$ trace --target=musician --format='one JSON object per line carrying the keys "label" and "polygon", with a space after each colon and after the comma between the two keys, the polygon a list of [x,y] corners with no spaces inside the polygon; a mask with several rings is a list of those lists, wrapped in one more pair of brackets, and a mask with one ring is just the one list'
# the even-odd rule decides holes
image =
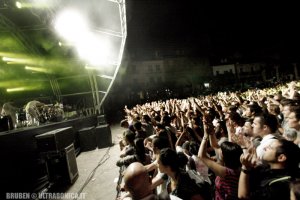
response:
{"label": "musician", "polygon": [[64,117],[64,115],[63,104],[59,102],[56,102],[55,107],[56,113],[56,117],[58,121],[62,121]]}
{"label": "musician", "polygon": [[29,127],[30,126],[40,122],[40,111],[43,107],[45,104],[39,101],[35,100],[28,102],[25,107],[26,115]]}
{"label": "musician", "polygon": [[8,125],[13,128],[17,127],[16,126],[16,113],[18,109],[18,108],[14,106],[14,102],[13,101],[9,101],[9,102],[4,103],[2,107],[1,115],[2,117],[6,117],[10,118],[9,122],[13,124]]}

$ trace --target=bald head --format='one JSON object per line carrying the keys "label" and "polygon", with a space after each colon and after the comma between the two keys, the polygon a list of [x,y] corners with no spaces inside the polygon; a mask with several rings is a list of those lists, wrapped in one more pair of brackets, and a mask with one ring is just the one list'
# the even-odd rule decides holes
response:
{"label": "bald head", "polygon": [[128,166],[124,173],[124,177],[123,177],[125,185],[125,187],[131,194],[134,200],[135,199],[139,199],[151,194],[151,184],[148,173],[145,168],[142,164],[138,162],[134,162]]}

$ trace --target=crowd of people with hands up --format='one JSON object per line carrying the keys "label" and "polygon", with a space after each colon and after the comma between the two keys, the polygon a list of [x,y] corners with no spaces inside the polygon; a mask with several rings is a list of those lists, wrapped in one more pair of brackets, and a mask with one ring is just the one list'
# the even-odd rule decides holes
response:
{"label": "crowd of people with hands up", "polygon": [[120,122],[125,131],[120,138],[120,159],[116,162],[121,169],[122,184],[117,189],[123,192],[118,193],[117,199],[161,199],[206,200],[210,199],[219,200],[248,199],[281,199],[300,199],[299,165],[300,157],[300,81],[293,81],[288,83],[275,86],[271,88],[254,89],[243,92],[219,92],[214,94],[183,99],[171,99],[164,101],[156,101],[137,105],[131,108],[124,107],[125,118]]}

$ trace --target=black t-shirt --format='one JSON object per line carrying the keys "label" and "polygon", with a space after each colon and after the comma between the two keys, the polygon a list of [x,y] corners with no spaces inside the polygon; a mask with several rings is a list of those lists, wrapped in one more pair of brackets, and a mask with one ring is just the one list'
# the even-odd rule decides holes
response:
{"label": "black t-shirt", "polygon": [[[178,182],[176,188],[169,194],[171,194],[185,200],[187,200],[191,199],[192,196],[199,194],[201,195],[201,189],[196,183],[187,173],[182,171],[178,175]],[[169,183],[168,186],[170,185]]]}
{"label": "black t-shirt", "polygon": [[290,200],[290,190],[289,185],[292,179],[292,177],[287,170],[283,169],[274,169],[262,168],[258,168],[253,171],[250,176],[250,199],[257,200]]}

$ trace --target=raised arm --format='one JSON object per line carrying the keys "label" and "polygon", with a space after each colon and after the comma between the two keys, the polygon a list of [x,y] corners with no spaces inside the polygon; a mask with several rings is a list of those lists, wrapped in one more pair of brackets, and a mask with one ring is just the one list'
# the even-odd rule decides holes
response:
{"label": "raised arm", "polygon": [[239,179],[238,190],[238,195],[239,199],[249,199],[250,197],[250,175],[251,171],[254,167],[255,163],[254,164],[254,160],[256,160],[256,152],[255,148],[253,148],[243,154],[241,156],[240,160],[242,164],[242,168]]}
{"label": "raised arm", "polygon": [[204,121],[204,136],[201,143],[198,153],[198,157],[203,161],[203,163],[215,173],[215,175],[219,176],[224,177],[226,173],[226,168],[223,166],[214,161],[207,156],[207,143],[210,137],[208,133],[211,129],[211,125]]}

